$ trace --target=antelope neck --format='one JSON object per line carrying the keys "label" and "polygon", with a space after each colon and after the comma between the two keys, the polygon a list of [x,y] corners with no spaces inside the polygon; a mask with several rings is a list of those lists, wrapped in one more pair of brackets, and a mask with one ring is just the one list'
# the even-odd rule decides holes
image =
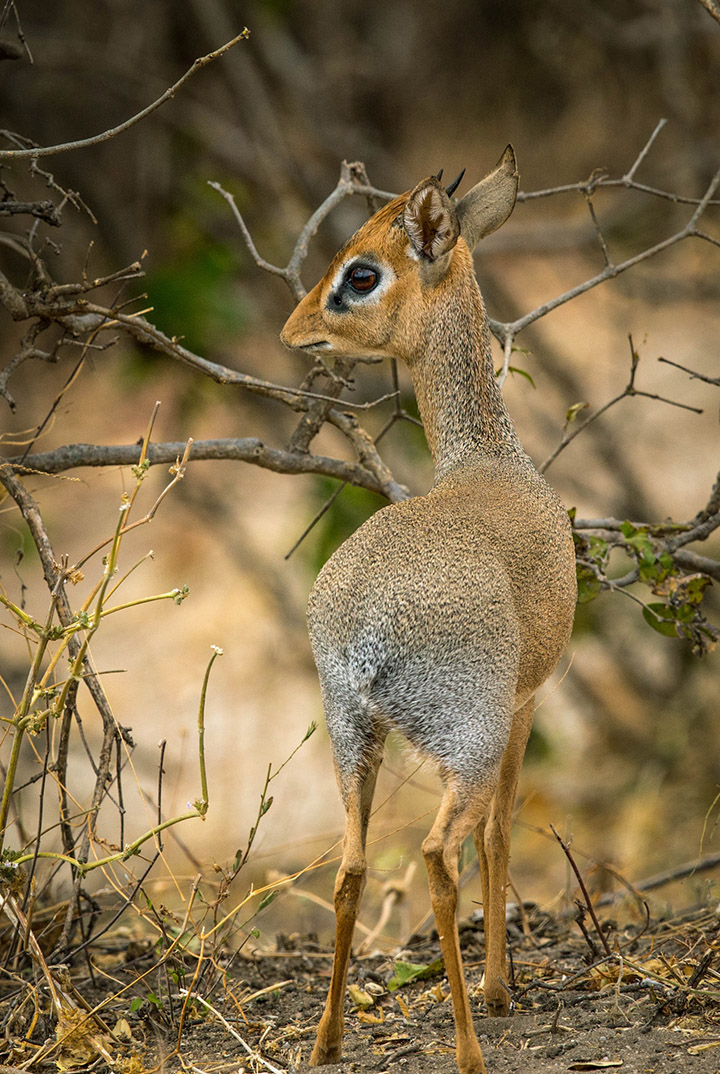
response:
{"label": "antelope neck", "polygon": [[423,348],[409,366],[428,443],[434,459],[436,483],[456,471],[467,469],[486,460],[508,459],[526,465],[529,460],[520,443],[495,378],[487,322],[479,289],[474,285],[463,293],[459,300],[441,301],[431,310]]}

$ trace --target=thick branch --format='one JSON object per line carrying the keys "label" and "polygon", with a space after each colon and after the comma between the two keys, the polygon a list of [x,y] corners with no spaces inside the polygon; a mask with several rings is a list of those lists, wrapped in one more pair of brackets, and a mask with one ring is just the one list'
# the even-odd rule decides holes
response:
{"label": "thick branch", "polygon": [[[248,462],[279,473],[296,474],[315,473],[345,481],[394,500],[406,498],[408,493],[395,482],[389,470],[371,448],[371,442],[363,446],[363,460],[370,465],[356,464],[339,459],[302,452],[290,452],[268,446],[256,438],[194,441],[189,454],[190,461],[209,460]],[[80,467],[130,466],[139,462],[141,448],[139,444],[119,445],[70,444],[49,452],[8,459],[6,464],[19,472],[57,474]],[[183,455],[186,445],[183,441],[148,445],[147,458],[151,465],[172,464]],[[361,429],[349,430],[352,420],[349,415],[338,415],[335,423],[354,443],[359,444]]]}
{"label": "thick branch", "polygon": [[683,549],[679,549],[671,553],[678,566],[693,573],[698,572],[704,574],[720,583],[720,563],[708,557],[699,555],[693,552]]}
{"label": "thick branch", "polygon": [[48,200],[33,202],[20,202],[10,199],[0,200],[0,215],[4,216],[21,215],[30,215],[42,220],[54,227],[62,226],[59,213],[54,204]]}

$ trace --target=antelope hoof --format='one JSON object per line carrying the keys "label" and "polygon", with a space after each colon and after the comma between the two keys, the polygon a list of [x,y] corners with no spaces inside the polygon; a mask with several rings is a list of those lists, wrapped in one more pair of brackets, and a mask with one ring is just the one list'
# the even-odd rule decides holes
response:
{"label": "antelope hoof", "polygon": [[485,1000],[489,1017],[504,1017],[509,1014],[510,1006],[510,997],[502,990],[498,995],[492,996],[485,996]]}
{"label": "antelope hoof", "polygon": [[323,1045],[318,1041],[316,1041],[309,1062],[309,1066],[321,1066],[340,1062],[342,1057],[342,1051],[341,1044],[332,1047]]}

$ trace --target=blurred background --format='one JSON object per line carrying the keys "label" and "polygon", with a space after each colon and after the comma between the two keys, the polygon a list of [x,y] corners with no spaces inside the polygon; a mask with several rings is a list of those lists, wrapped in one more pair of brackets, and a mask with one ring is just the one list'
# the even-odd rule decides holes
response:
{"label": "blurred background", "polygon": [[[15,0],[30,53],[0,64],[2,126],[44,145],[96,134],[122,121],[159,96],[193,61],[249,26],[251,37],[199,74],[148,119],[113,141],[44,161],[62,188],[78,191],[97,219],[67,207],[50,268],[60,282],[112,272],[143,256],[149,320],[207,358],[280,383],[299,384],[305,360],[282,349],[277,336],[293,302],[282,281],[260,271],[248,254],[227,206],[207,182],[215,179],[234,194],[262,256],[284,265],[300,227],[337,181],[341,160],[363,160],[376,186],[400,192],[441,167],[477,182],[512,140],[525,192],[584,180],[598,167],[617,177],[627,173],[661,117],[668,121],[635,178],[661,189],[700,198],[720,163],[720,27],[696,0],[459,1],[342,5],[326,0],[98,0],[90,6],[63,0]],[[224,647],[207,695],[210,814],[177,830],[155,872],[155,890],[168,900],[199,871],[230,863],[254,821],[268,763],[278,768],[316,719],[320,727],[271,786],[274,797],[236,891],[303,867],[336,843],[343,826],[304,619],[306,595],[324,558],[382,501],[348,488],[289,560],[285,554],[335,486],[323,478],[279,476],[238,462],[194,463],[151,524],[134,533],[125,566],[155,550],[127,585],[130,597],[188,584],[191,597],[179,608],[164,602],[113,617],[92,647],[104,680],[119,723],[133,728],[135,773],[146,797],[126,801],[128,833],[152,822],[159,740],[166,739],[164,814],[182,811],[198,794],[195,721],[202,677],[212,644]],[[634,880],[718,850],[718,654],[697,660],[685,644],[649,631],[634,601],[607,593],[579,611],[574,639],[556,679],[543,691],[520,788],[511,873],[520,897],[554,905],[566,884],[566,862],[548,833],[549,822],[570,837],[595,888],[613,885],[602,861]],[[594,409],[621,392],[629,379],[629,333],[641,357],[637,387],[704,410],[701,416],[648,398],[625,399],[571,444],[547,475],[578,516],[686,520],[703,507],[718,469],[718,390],[656,360],[660,356],[717,377],[720,250],[693,239],[557,310],[522,335],[514,362],[532,377],[510,376],[505,393],[522,439],[537,464],[558,444],[568,408],[585,401]],[[86,365],[42,435],[41,450],[68,443],[134,443],[143,435],[155,400],[162,400],[155,440],[250,436],[281,446],[295,424],[286,408],[217,384],[124,340]],[[603,256],[582,194],[525,202],[476,255],[478,276],[492,317],[511,320],[603,269]],[[438,802],[438,780],[392,742],[377,792],[364,920],[372,926],[386,885],[418,862],[403,920],[392,919],[386,933],[396,939],[425,916],[429,904],[419,848]],[[75,561],[113,530],[129,473],[115,468],[27,480],[43,509],[55,548]],[[616,260],[631,256],[683,227],[689,208],[632,191],[605,190],[594,204]],[[260,943],[282,932],[332,931],[333,916],[312,897],[331,901],[333,865],[306,875],[267,910]],[[77,356],[68,353],[57,366],[26,363],[9,384],[18,405],[14,416],[3,402],[0,427],[17,439],[43,421]],[[1,505],[2,585],[39,615],[47,600],[36,559],[15,511]],[[429,455],[418,429],[401,423],[382,444],[396,478],[421,493],[433,479]],[[363,200],[346,201],[323,225],[302,273],[309,287],[366,213]],[[28,654],[7,629],[0,636],[3,678],[21,693]],[[360,367],[357,396],[370,399],[391,390],[389,369]],[[45,197],[43,179],[3,168],[1,177],[18,196]],[[693,878],[671,897],[686,903],[706,897],[717,871]],[[2,365],[12,358],[24,329],[2,313]],[[168,480],[160,466],[147,478],[146,507]],[[348,453],[333,432],[322,432],[316,450]],[[4,269],[19,285],[25,268],[5,249]],[[18,43],[14,15],[7,4],[1,38]],[[78,747],[76,794],[93,774]],[[389,412],[368,413],[366,427],[376,434]],[[480,896],[477,882],[466,889],[464,911]],[[713,208],[705,226],[719,236],[720,218]],[[412,409],[409,380],[402,372],[403,401]],[[118,838],[109,812],[105,840]]]}

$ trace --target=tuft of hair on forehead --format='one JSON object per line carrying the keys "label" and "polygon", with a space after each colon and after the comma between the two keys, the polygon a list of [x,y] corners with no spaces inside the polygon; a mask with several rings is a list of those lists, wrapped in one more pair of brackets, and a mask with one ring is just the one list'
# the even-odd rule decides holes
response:
{"label": "tuft of hair on forehead", "polygon": [[435,177],[431,177],[417,186],[408,199],[403,215],[404,228],[416,252],[433,261],[449,251],[455,244],[460,233],[457,216],[447,195]]}

